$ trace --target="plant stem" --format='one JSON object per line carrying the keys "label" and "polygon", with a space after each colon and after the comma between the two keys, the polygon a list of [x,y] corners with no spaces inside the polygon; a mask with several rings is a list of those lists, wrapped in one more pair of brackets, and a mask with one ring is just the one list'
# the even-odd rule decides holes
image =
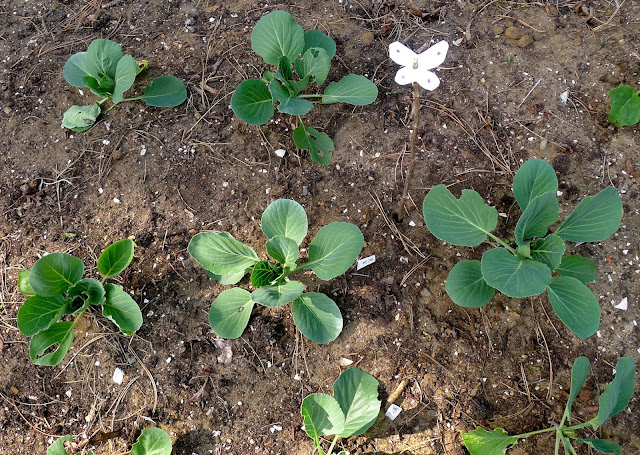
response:
{"label": "plant stem", "polygon": [[515,249],[514,249],[501,239],[498,237],[487,231],[487,235],[491,238],[499,243],[514,255],[516,255],[517,254]]}
{"label": "plant stem", "polygon": [[327,455],[332,455],[333,449],[339,437],[339,435],[335,435],[335,436],[327,452]]}
{"label": "plant stem", "polygon": [[547,432],[556,431],[556,427],[549,427],[551,428],[547,428],[530,432],[517,435],[513,436],[519,438],[525,438],[530,436]]}
{"label": "plant stem", "polygon": [[97,102],[98,105],[101,105],[109,99],[108,97],[105,98]]}
{"label": "plant stem", "polygon": [[324,95],[322,94],[302,94],[300,95],[296,95],[297,98],[316,98],[321,97]]}
{"label": "plant stem", "polygon": [[592,424],[597,422],[598,417],[597,416],[592,419],[581,424],[576,425],[574,426],[566,427],[566,430],[570,430],[571,431],[583,428],[590,426],[592,426]]}

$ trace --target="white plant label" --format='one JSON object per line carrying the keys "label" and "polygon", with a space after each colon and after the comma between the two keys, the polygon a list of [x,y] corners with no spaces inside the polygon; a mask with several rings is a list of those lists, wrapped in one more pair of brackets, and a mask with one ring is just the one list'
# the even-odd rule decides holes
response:
{"label": "white plant label", "polygon": [[356,270],[359,270],[371,264],[375,263],[376,259],[376,255],[373,255],[362,259],[357,262],[357,266]]}
{"label": "white plant label", "polygon": [[387,410],[385,414],[385,416],[389,418],[390,420],[394,421],[397,417],[402,411],[401,407],[394,404],[391,404]]}
{"label": "white plant label", "polygon": [[400,42],[394,42],[389,45],[389,54],[391,59],[402,67],[396,74],[395,80],[399,85],[404,85],[416,82],[423,88],[430,91],[434,90],[439,86],[440,82],[439,78],[430,70],[435,68],[444,62],[449,46],[447,42],[443,40],[437,43],[422,53],[417,54]]}

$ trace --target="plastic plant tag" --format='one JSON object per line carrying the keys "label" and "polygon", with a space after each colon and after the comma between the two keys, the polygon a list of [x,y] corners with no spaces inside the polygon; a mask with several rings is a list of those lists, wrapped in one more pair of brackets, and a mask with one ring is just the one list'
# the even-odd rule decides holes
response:
{"label": "plastic plant tag", "polygon": [[371,255],[358,261],[357,263],[356,270],[359,270],[367,266],[372,264],[376,262],[376,257],[375,255]]}
{"label": "plastic plant tag", "polygon": [[395,80],[398,84],[403,85],[409,84],[415,82],[425,89],[431,91],[435,89],[439,86],[440,82],[439,78],[430,70],[435,68],[444,62],[449,46],[447,42],[443,40],[437,43],[422,53],[417,54],[400,42],[394,42],[390,44],[389,49],[390,58],[396,63],[402,66],[396,75]]}
{"label": "plastic plant tag", "polygon": [[392,421],[394,421],[402,411],[402,409],[399,405],[391,404],[384,415],[387,417]]}

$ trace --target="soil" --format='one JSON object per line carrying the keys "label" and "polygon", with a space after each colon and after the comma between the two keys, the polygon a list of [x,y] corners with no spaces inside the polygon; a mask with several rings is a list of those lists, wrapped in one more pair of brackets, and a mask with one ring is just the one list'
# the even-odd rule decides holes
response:
{"label": "soil", "polygon": [[[608,92],[622,83],[638,85],[640,18],[639,2],[569,2],[333,0],[290,2],[140,0],[126,1],[0,0],[0,310],[0,452],[44,454],[55,437],[71,433],[82,448],[104,455],[126,453],[144,427],[159,426],[172,435],[175,455],[312,453],[312,444],[302,428],[299,404],[309,392],[329,392],[346,359],[379,379],[382,415],[365,435],[340,441],[338,446],[357,454],[464,454],[461,433],[480,425],[520,433],[550,426],[562,417],[573,361],[582,354],[592,361],[592,372],[575,406],[578,419],[589,419],[620,355],[640,359],[638,241],[638,128],[615,128],[608,120]],[[420,204],[429,188],[444,182],[458,196],[463,188],[475,189],[503,215],[496,233],[506,239],[520,216],[510,192],[514,171],[530,157],[551,161],[561,182],[561,208],[564,216],[584,197],[615,184],[624,203],[621,230],[603,243],[571,245],[569,250],[591,257],[598,269],[598,282],[590,286],[602,305],[602,322],[597,335],[581,341],[558,320],[546,298],[509,299],[499,294],[481,310],[455,306],[443,290],[448,271],[461,258],[478,258],[485,247],[461,248],[439,242],[425,228]],[[227,287],[213,284],[185,250],[192,235],[204,229],[224,230],[266,255],[259,219],[268,204],[278,198],[296,199],[307,210],[311,235],[330,221],[349,221],[360,226],[366,241],[361,258],[376,254],[375,263],[326,283],[304,274],[306,286],[331,295],[344,314],[344,330],[335,342],[321,346],[303,338],[294,325],[288,308],[256,308],[241,339],[221,340],[209,328],[207,313],[214,297]],[[321,105],[306,116],[308,125],[325,130],[336,142],[332,166],[322,167],[292,145],[292,118],[280,114],[262,128],[241,123],[229,108],[231,92],[245,77],[258,77],[266,67],[250,47],[250,32],[258,19],[275,8],[290,11],[305,29],[320,28],[335,39],[338,49],[329,82],[351,72],[369,77],[379,86],[379,98],[370,106]],[[28,358],[28,340],[16,329],[16,316],[23,299],[16,289],[17,274],[47,252],[69,252],[93,265],[103,247],[126,236],[137,242],[135,260],[120,281],[141,306],[145,321],[134,337],[126,337],[96,311],[80,322],[71,351],[58,367],[35,367]],[[189,99],[178,108],[153,109],[140,102],[123,103],[100,117],[98,124],[86,133],[72,133],[60,127],[63,112],[73,104],[89,104],[95,98],[65,83],[61,69],[68,58],[99,37],[116,40],[133,57],[151,61],[136,91],[157,76],[170,73],[186,81]],[[422,96],[419,149],[407,212],[400,224],[390,217],[400,196],[408,163],[411,88],[393,82],[398,67],[387,57],[388,44],[396,39],[415,49],[443,38],[453,45],[439,73],[441,87]],[[626,409],[597,433],[620,444],[627,455],[640,452],[638,394]],[[520,442],[510,454],[553,454],[553,437],[543,435]],[[383,416],[387,398],[405,379],[409,383],[396,402],[404,410],[394,422]],[[122,386],[111,380],[116,366],[126,373]],[[623,298],[629,302],[626,310],[615,308]],[[273,152],[286,149],[284,159]]]}

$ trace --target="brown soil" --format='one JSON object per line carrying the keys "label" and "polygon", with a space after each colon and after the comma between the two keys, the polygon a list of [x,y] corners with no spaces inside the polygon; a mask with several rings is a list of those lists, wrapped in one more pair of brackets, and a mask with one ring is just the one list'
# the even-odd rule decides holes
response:
{"label": "brown soil", "polygon": [[[404,378],[410,382],[397,402],[405,411],[393,422],[383,417],[363,436],[341,442],[352,453],[463,454],[461,433],[481,425],[517,433],[543,428],[559,420],[566,400],[572,362],[582,354],[592,361],[592,373],[575,406],[579,418],[590,418],[619,355],[640,359],[638,292],[638,129],[613,127],[608,121],[608,91],[621,83],[638,84],[640,8],[637,2],[593,2],[423,1],[409,2],[328,0],[281,3],[143,0],[124,1],[0,0],[0,279],[1,318],[0,347],[0,452],[44,454],[54,436],[71,434],[101,455],[125,453],[144,427],[156,425],[170,432],[177,455],[311,453],[312,445],[301,427],[300,405],[305,394],[329,390],[340,373],[339,358],[346,357],[379,379],[384,400]],[[506,238],[519,216],[510,192],[513,173],[524,160],[535,157],[552,161],[560,179],[564,214],[582,198],[612,184],[619,189],[626,211],[620,231],[605,242],[570,247],[596,261],[600,280],[592,286],[603,312],[599,334],[583,341],[567,331],[544,298],[510,300],[501,295],[481,310],[459,308],[444,294],[444,279],[455,262],[483,252],[444,244],[428,233],[421,216],[421,202],[430,187],[445,182],[456,195],[464,188],[473,188],[504,213],[497,233]],[[376,264],[325,283],[305,275],[306,284],[332,296],[342,310],[346,328],[330,345],[315,345],[297,333],[288,309],[256,309],[242,338],[221,342],[209,328],[207,314],[211,302],[225,286],[213,285],[185,250],[192,234],[205,229],[226,230],[265,255],[259,218],[275,198],[295,198],[308,212],[311,234],[329,221],[350,221],[360,226],[367,242],[361,257],[376,254]],[[335,39],[339,49],[329,81],[350,72],[369,76],[380,87],[379,99],[370,107],[320,106],[307,116],[310,125],[324,129],[337,144],[332,166],[321,167],[293,147],[290,118],[281,116],[261,128],[240,123],[229,108],[230,94],[244,77],[257,77],[265,67],[251,49],[249,35],[258,18],[274,9],[288,9],[306,29],[319,27]],[[146,318],[140,332],[128,339],[96,312],[81,323],[72,349],[59,367],[36,367],[28,359],[28,340],[16,330],[16,314],[24,298],[16,291],[17,270],[30,267],[45,252],[71,252],[91,264],[106,245],[129,236],[137,242],[136,257],[120,283],[133,292]],[[189,101],[177,108],[162,110],[134,102],[110,110],[90,132],[71,134],[59,127],[63,112],[72,104],[86,104],[95,98],[68,85],[61,75],[64,62],[98,36],[118,41],[134,57],[152,62],[138,86],[160,74],[173,74],[187,82]],[[434,39],[455,42],[439,75],[443,83],[434,93],[423,93],[420,149],[408,212],[396,230],[388,219],[399,197],[407,162],[401,155],[409,141],[410,88],[394,84],[396,65],[386,57],[388,44],[397,39],[416,49]],[[626,409],[599,432],[622,445],[625,455],[640,452],[637,394]],[[511,454],[553,454],[553,439],[544,435],[518,444]],[[227,343],[234,355],[228,364],[217,361]],[[116,366],[126,373],[121,387],[111,380]],[[613,308],[625,296],[630,306],[626,311]],[[114,431],[116,436],[101,443],[101,434]],[[288,151],[283,160],[273,153],[280,147]]]}

